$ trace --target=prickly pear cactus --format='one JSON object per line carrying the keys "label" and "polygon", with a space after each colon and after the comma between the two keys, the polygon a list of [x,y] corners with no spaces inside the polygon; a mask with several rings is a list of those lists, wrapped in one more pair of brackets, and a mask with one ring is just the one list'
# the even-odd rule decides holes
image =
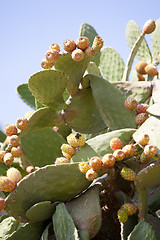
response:
{"label": "prickly pear cactus", "polygon": [[[80,36],[76,41],[69,39],[63,43],[64,52],[56,43],[51,44],[41,64],[43,69],[31,76],[27,82],[17,87],[17,92],[21,99],[34,110],[17,119],[15,124],[10,123],[5,125],[4,132],[0,130],[0,239],[29,239],[46,240],[55,239],[59,240],[120,239],[124,240],[135,239],[159,239],[160,185],[159,177],[160,173],[160,87],[157,66],[160,62],[160,18],[156,21],[150,20],[145,23],[142,32],[135,21],[129,21],[126,28],[126,38],[131,51],[125,64],[118,52],[111,47],[103,47],[103,40],[92,26],[86,23],[82,24],[80,28]],[[149,48],[144,36],[151,32],[152,52]],[[141,61],[132,73],[132,78],[129,82],[135,56]]]}

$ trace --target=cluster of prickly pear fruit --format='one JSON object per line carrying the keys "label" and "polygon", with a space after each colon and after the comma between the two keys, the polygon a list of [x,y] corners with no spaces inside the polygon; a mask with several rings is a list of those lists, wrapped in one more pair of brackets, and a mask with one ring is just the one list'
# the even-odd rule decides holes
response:
{"label": "cluster of prickly pear fruit", "polygon": [[[0,197],[0,208],[2,217],[0,219],[0,231],[3,239],[49,239],[109,239],[133,239],[143,238],[158,239],[160,234],[150,219],[150,217],[154,218],[155,225],[160,225],[159,221],[160,197],[158,190],[160,185],[159,175],[160,171],[160,138],[158,130],[160,126],[160,88],[159,75],[157,66],[160,62],[160,18],[155,23],[152,19],[145,23],[142,32],[134,20],[128,23],[126,29],[126,38],[131,51],[128,59],[125,65],[118,53],[111,47],[103,47],[103,40],[98,35],[94,28],[88,24],[82,24],[79,37],[76,42],[68,39],[63,44],[64,53],[61,53],[59,45],[53,42],[41,63],[43,70],[32,75],[27,83],[18,86],[17,91],[20,97],[36,111],[24,118],[17,120],[16,125],[9,124],[5,126],[5,132],[0,134]],[[128,81],[135,56],[140,60],[133,71],[130,81]],[[145,39],[145,34],[151,34],[152,54]],[[108,236],[108,229],[112,229],[113,224],[113,229],[117,229],[117,236],[114,235],[115,230],[111,231],[113,236]],[[125,223],[120,226],[119,222]],[[9,227],[13,226],[14,230]]]}

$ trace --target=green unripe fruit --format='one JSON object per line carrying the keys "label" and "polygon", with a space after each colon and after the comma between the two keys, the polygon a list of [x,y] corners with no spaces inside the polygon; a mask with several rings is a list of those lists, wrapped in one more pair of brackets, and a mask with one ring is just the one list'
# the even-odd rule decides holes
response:
{"label": "green unripe fruit", "polygon": [[120,207],[124,209],[128,212],[127,213],[129,216],[135,214],[137,212],[138,208],[135,204],[129,203],[127,203],[121,206],[123,207]]}
{"label": "green unripe fruit", "polygon": [[135,181],[136,177],[136,173],[131,169],[126,167],[123,167],[120,173],[121,176],[126,180],[131,181]]}
{"label": "green unripe fruit", "polygon": [[122,208],[121,207],[118,211],[117,215],[120,222],[124,223],[127,222],[128,218],[127,210],[126,210]]}
{"label": "green unripe fruit", "polygon": [[71,133],[68,137],[67,135],[67,141],[69,145],[75,148],[79,147],[78,146],[77,140],[74,134]]}
{"label": "green unripe fruit", "polygon": [[65,163],[70,163],[70,160],[64,157],[60,157],[56,158],[55,164],[57,165]]}

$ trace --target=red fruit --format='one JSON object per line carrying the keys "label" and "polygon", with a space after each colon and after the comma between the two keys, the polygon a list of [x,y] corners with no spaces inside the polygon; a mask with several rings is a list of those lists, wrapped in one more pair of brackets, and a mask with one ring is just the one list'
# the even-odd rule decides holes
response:
{"label": "red fruit", "polygon": [[98,177],[98,175],[96,171],[95,172],[92,168],[90,169],[86,172],[86,178],[90,181],[92,181]]}
{"label": "red fruit", "polygon": [[138,103],[136,110],[137,114],[142,113],[146,113],[147,110],[149,106],[150,105],[143,103],[139,104]]}
{"label": "red fruit", "polygon": [[134,98],[130,97],[128,97],[125,101],[124,106],[125,104],[126,109],[131,110],[129,111],[135,110],[137,106],[137,102]]}
{"label": "red fruit", "polygon": [[64,50],[67,52],[71,52],[76,49],[76,43],[72,40],[68,39],[64,41],[63,46]]}
{"label": "red fruit", "polygon": [[4,130],[6,134],[6,135],[11,136],[12,135],[16,135],[17,133],[17,129],[15,125],[11,124],[7,124],[4,128]]}
{"label": "red fruit", "polygon": [[146,156],[144,153],[143,151],[140,157],[140,163],[145,164],[147,164],[151,159],[151,157]]}
{"label": "red fruit", "polygon": [[54,63],[50,63],[47,59],[42,59],[41,63],[41,67],[44,69],[49,69],[53,67]]}
{"label": "red fruit", "polygon": [[138,144],[139,144],[143,146],[147,144],[149,141],[149,135],[148,134],[144,134],[144,135],[139,136],[138,141],[137,140]]}
{"label": "red fruit", "polygon": [[158,72],[156,67],[152,64],[148,64],[145,68],[145,72],[149,75],[154,76],[158,75]]}
{"label": "red fruit", "polygon": [[93,57],[95,53],[95,52],[92,47],[90,47],[90,46],[86,48],[84,52],[85,52],[85,54],[89,57]]}
{"label": "red fruit", "polygon": [[114,158],[115,156],[116,161],[120,161],[124,159],[125,155],[123,151],[120,149],[115,150],[113,153]]}
{"label": "red fruit", "polygon": [[22,176],[19,170],[13,167],[12,167],[8,169],[7,172],[7,177],[8,177],[14,181],[16,185],[22,178]]}
{"label": "red fruit", "polygon": [[102,158],[102,162],[105,167],[109,167],[113,166],[116,160],[114,156],[112,155],[114,154],[109,153],[107,154],[105,154]]}
{"label": "red fruit", "polygon": [[110,148],[114,151],[118,149],[121,149],[122,147],[122,141],[117,137],[115,137],[111,139],[110,142]]}
{"label": "red fruit", "polygon": [[136,117],[136,122],[138,125],[142,125],[149,117],[150,116],[146,113],[139,113]]}
{"label": "red fruit", "polygon": [[89,164],[87,162],[81,161],[83,162],[80,162],[78,166],[80,171],[85,174],[86,174],[86,173],[90,168]]}
{"label": "red fruit", "polygon": [[135,146],[132,144],[127,144],[129,145],[125,145],[122,149],[123,153],[124,151],[125,158],[129,158],[129,157],[133,156],[136,150]]}
{"label": "red fruit", "polygon": [[49,63],[53,63],[53,64],[59,59],[60,55],[59,51],[55,49],[51,50],[50,50],[46,52],[45,56],[47,60]]}
{"label": "red fruit", "polygon": [[98,51],[102,48],[103,44],[103,41],[101,37],[100,36],[96,36],[94,39],[92,46],[92,47],[94,51]]}
{"label": "red fruit", "polygon": [[92,157],[89,161],[89,165],[92,169],[96,171],[96,170],[100,170],[102,167],[102,161],[99,157],[95,156],[96,157]]}
{"label": "red fruit", "polygon": [[6,207],[6,203],[5,198],[4,200],[1,196],[0,198],[0,211],[1,211]]}
{"label": "red fruit", "polygon": [[157,151],[157,150],[156,146],[150,145],[146,145],[144,148],[144,153],[147,157],[151,157],[155,156],[155,155]]}
{"label": "red fruit", "polygon": [[84,52],[80,49],[76,49],[72,51],[71,56],[74,61],[81,61],[82,60],[84,56]]}
{"label": "red fruit", "polygon": [[9,153],[5,153],[3,160],[6,165],[12,165],[12,164],[14,160],[14,158],[12,154],[8,152]]}
{"label": "red fruit", "polygon": [[153,32],[155,30],[156,26],[155,21],[154,21],[151,19],[149,20],[144,24],[143,28],[143,32],[147,34],[149,34]]}
{"label": "red fruit", "polygon": [[88,47],[90,46],[90,42],[88,38],[84,36],[80,37],[79,37],[76,42],[76,44],[79,49],[84,50]]}
{"label": "red fruit", "polygon": [[3,162],[4,154],[5,156],[5,151],[1,150],[0,153],[0,162]]}
{"label": "red fruit", "polygon": [[27,118],[22,117],[22,118],[17,119],[16,124],[17,128],[21,130],[23,130],[27,128],[28,126],[28,122],[29,122]]}
{"label": "red fruit", "polygon": [[145,68],[148,64],[144,61],[142,61],[138,62],[135,66],[135,70],[138,72],[136,73],[142,74],[140,75],[146,74]]}
{"label": "red fruit", "polygon": [[13,180],[6,176],[1,176],[0,179],[0,190],[6,192],[10,192],[14,190],[15,186],[15,182]]}

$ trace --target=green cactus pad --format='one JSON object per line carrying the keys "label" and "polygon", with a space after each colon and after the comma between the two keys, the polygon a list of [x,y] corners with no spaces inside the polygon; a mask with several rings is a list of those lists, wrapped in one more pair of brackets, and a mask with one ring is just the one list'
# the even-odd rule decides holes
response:
{"label": "green cactus pad", "polygon": [[101,72],[99,67],[97,67],[97,66],[94,62],[90,62],[88,65],[87,70],[88,73],[97,74],[95,75],[101,76]]}
{"label": "green cactus pad", "polygon": [[135,227],[131,233],[128,237],[127,240],[134,240],[138,239],[145,240],[155,240],[157,239],[156,236],[155,232],[152,226],[148,223],[142,220],[135,226]]}
{"label": "green cactus pad", "polygon": [[[80,34],[78,35],[83,36],[84,36],[88,37],[90,41],[90,45],[92,45],[93,41],[96,36],[98,36],[98,34],[92,26],[86,23],[83,23],[80,28]],[[92,59],[93,63],[94,61],[98,67],[99,64],[100,58],[100,52],[98,51]]]}
{"label": "green cactus pad", "polygon": [[[72,59],[70,53],[65,53],[61,54],[59,59],[56,62],[54,66],[56,70],[61,71],[67,75],[68,77],[67,87],[68,91],[71,95],[75,95],[78,91],[78,89],[79,85],[84,73],[87,68],[88,64],[91,59],[91,57],[87,57],[85,54],[83,59],[82,60],[82,61],[77,62]],[[55,87],[55,91],[57,91],[56,87],[54,86]],[[59,85],[59,80],[58,83]]]}
{"label": "green cactus pad", "polygon": [[111,129],[113,130],[127,128],[136,128],[136,123],[135,119],[136,115],[135,111],[129,111],[129,110],[125,108],[124,103],[126,98],[120,90],[110,82],[106,80],[95,75],[90,74],[90,82],[92,90],[92,93],[94,97],[97,107],[100,113],[102,118],[107,126]]}
{"label": "green cactus pad", "polygon": [[71,102],[67,107],[64,113],[63,117],[66,123],[77,132],[86,133],[93,133],[98,132],[106,128],[106,126],[100,115],[95,103],[95,101],[92,95],[92,92],[90,88],[86,89],[80,90],[78,94],[72,97]]}
{"label": "green cactus pad", "polygon": [[[26,134],[28,134],[28,133],[39,129],[51,127],[57,126],[59,122],[60,116],[57,112],[49,108],[40,108],[42,109],[38,109],[36,112],[35,111],[31,117],[30,116],[29,123],[27,129],[23,130],[20,135],[21,137]],[[63,122],[62,120],[61,122]]]}
{"label": "green cactus pad", "polygon": [[77,198],[70,201],[71,202],[66,203],[66,207],[72,218],[78,230],[87,230],[90,234],[90,238],[93,238],[98,232],[101,226],[101,211],[100,200],[99,196],[100,190],[98,185],[94,185],[96,186],[90,188],[89,190],[82,194]]}
{"label": "green cactus pad", "polygon": [[12,217],[8,217],[4,219],[0,224],[0,238],[1,240],[5,240],[9,239],[9,238],[12,234],[17,229],[19,225],[18,221],[16,220]]}
{"label": "green cactus pad", "polygon": [[151,35],[152,52],[153,58],[153,62],[156,66],[157,65],[159,64],[158,59],[158,55],[160,52],[160,17],[156,22],[156,28],[152,34]]}
{"label": "green cactus pad", "polygon": [[152,187],[157,186],[160,184],[160,180],[159,176],[160,172],[160,161],[156,161],[158,162],[152,163],[148,166],[140,171],[137,175],[136,180],[136,185],[138,189],[143,189]]}
{"label": "green cactus pad", "polygon": [[136,131],[136,129],[126,128],[127,129],[122,129],[113,131],[103,134],[97,136],[93,138],[88,140],[87,143],[97,154],[97,155],[101,157],[107,153],[110,153],[114,151],[110,148],[110,141],[113,137],[117,137],[121,139],[123,146],[127,144],[131,139],[132,138],[132,134]]}
{"label": "green cactus pad", "polygon": [[74,197],[80,193],[84,190],[90,185],[90,181],[85,178],[85,174],[81,173],[78,167],[78,163],[73,163],[71,164],[62,164],[57,166],[55,165],[48,165],[42,168],[40,168],[34,172],[28,175],[19,182],[16,187],[14,191],[10,193],[6,199],[7,204],[6,211],[13,215],[16,218],[21,218],[22,221],[26,221],[30,220],[26,217],[26,211],[32,207],[36,203],[44,201],[49,201],[53,202],[60,201],[64,202]]}
{"label": "green cactus pad", "polygon": [[97,155],[97,153],[92,149],[94,148],[92,148],[86,143],[83,147],[79,147],[75,150],[75,154],[73,155],[72,160],[74,162],[86,161],[86,162],[92,157]]}
{"label": "green cactus pad", "polygon": [[51,204],[51,201],[42,201],[44,202],[40,202],[35,204],[28,210],[27,209],[26,215],[29,220],[33,222],[40,222],[46,220],[51,217],[52,217],[52,216],[55,211],[56,206],[55,204]]}
{"label": "green cactus pad", "polygon": [[[42,234],[44,227],[45,227],[43,222],[40,222],[36,223],[31,223],[21,224],[15,232],[13,232],[13,234],[6,239],[8,240],[21,240],[19,239],[28,240],[39,240]],[[3,240],[5,240],[4,238]]]}
{"label": "green cactus pad", "polygon": [[152,83],[152,96],[154,103],[159,103],[160,101],[160,80],[158,79],[159,80],[154,80]]}
{"label": "green cactus pad", "polygon": [[6,172],[8,169],[10,167],[5,164],[0,162],[0,176],[6,175]]}
{"label": "green cactus pad", "polygon": [[153,212],[155,212],[160,209],[160,188],[159,186],[154,189],[152,188],[150,192],[149,190],[149,194],[148,192],[149,195],[148,202],[148,208]]}
{"label": "green cactus pad", "polygon": [[44,231],[42,235],[40,240],[49,240],[50,238],[49,239],[51,232],[53,235],[53,227],[52,223],[49,223],[49,226],[48,224]]}
{"label": "green cactus pad", "polygon": [[62,144],[66,142],[64,138],[59,134],[54,131],[50,128],[46,128],[38,130],[29,133],[21,137],[21,148],[24,154],[24,155],[30,163],[30,165],[41,167],[46,165],[49,164],[53,164],[56,158],[60,156],[62,156],[61,150],[60,148]]}
{"label": "green cactus pad", "polygon": [[113,48],[109,47],[105,47],[101,52],[100,61],[99,65],[104,77],[108,80],[111,81],[120,81],[122,78],[124,70],[124,63],[119,54]]}
{"label": "green cactus pad", "polygon": [[1,130],[0,132],[0,142],[4,142],[6,138],[6,136]]}
{"label": "green cactus pad", "polygon": [[27,82],[26,84],[22,84],[17,87],[17,93],[22,100],[31,107],[31,108],[36,109],[35,102],[35,98],[32,94],[29,88]]}
{"label": "green cactus pad", "polygon": [[152,86],[151,82],[139,82],[123,81],[119,81],[117,82],[113,82],[113,84],[121,90],[124,96],[128,97],[130,96],[137,100],[138,103],[144,103],[151,95],[152,90]]}
{"label": "green cactus pad", "polygon": [[152,105],[147,109],[147,112],[152,115],[160,117],[160,103],[156,103]]}
{"label": "green cactus pad", "polygon": [[[136,23],[136,22],[132,20],[130,21],[129,21],[126,27],[126,40],[128,44],[130,49],[132,49],[133,46],[136,41],[140,35],[141,33],[141,31],[139,27]],[[150,50],[149,49],[148,45],[145,39],[144,38],[137,52],[136,57],[140,60],[145,61],[149,63],[150,63],[152,59]]]}
{"label": "green cactus pad", "polygon": [[53,223],[54,231],[56,238],[56,239],[61,240],[67,239],[74,240],[80,240],[78,236],[78,232],[76,228],[72,218],[66,209],[64,203],[59,203],[56,208],[56,212],[54,214],[52,220],[53,218]]}
{"label": "green cactus pad", "polygon": [[148,134],[150,139],[148,143],[149,144],[156,146],[158,151],[157,150],[157,154],[160,150],[160,132],[157,130],[160,129],[160,117],[159,117],[152,116],[148,118],[138,129],[133,135],[134,140],[137,142],[138,142],[139,137],[145,134]]}
{"label": "green cactus pad", "polygon": [[126,223],[122,225],[121,226],[121,239],[123,240],[127,240],[128,235],[129,235],[134,228],[138,223],[138,218],[135,214],[131,216],[128,216],[128,219]]}
{"label": "green cactus pad", "polygon": [[64,108],[65,108],[65,103],[63,99],[63,92],[64,92],[67,85],[67,78],[65,74],[61,72],[53,70],[43,70],[32,75],[29,80],[28,84],[30,90],[37,100],[42,104],[55,110],[60,110]]}

